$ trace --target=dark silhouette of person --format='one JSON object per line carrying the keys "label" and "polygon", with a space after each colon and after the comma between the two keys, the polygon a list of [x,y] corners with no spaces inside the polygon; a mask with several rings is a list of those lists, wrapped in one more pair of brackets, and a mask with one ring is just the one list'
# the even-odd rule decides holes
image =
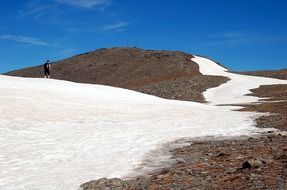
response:
{"label": "dark silhouette of person", "polygon": [[48,59],[44,65],[44,78],[50,78],[51,68],[50,62]]}

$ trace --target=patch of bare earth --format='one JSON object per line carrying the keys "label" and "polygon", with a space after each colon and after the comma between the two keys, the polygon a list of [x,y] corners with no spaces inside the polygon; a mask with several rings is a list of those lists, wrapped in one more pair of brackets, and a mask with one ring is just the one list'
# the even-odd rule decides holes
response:
{"label": "patch of bare earth", "polygon": [[261,86],[260,88],[252,90],[253,94],[252,95],[263,98],[269,98],[267,99],[262,100],[262,103],[254,105],[245,105],[245,108],[241,110],[243,111],[251,111],[268,112],[272,113],[271,115],[267,116],[263,116],[259,118],[256,120],[258,127],[266,128],[270,128],[270,127],[279,129],[287,131],[287,85],[269,85],[265,86]]}
{"label": "patch of bare earth", "polygon": [[156,83],[152,83],[148,85],[140,87],[134,88],[134,90],[148,94],[155,95],[156,95],[163,98],[179,100],[190,101],[204,102],[203,92],[210,88],[219,86],[220,84],[225,83],[228,79],[223,77],[207,76],[197,75],[199,76],[190,77],[186,77],[173,80],[164,81]]}

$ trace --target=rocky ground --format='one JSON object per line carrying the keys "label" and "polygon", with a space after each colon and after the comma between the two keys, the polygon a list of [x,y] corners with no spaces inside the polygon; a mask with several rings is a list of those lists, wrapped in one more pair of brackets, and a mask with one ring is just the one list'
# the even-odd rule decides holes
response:
{"label": "rocky ground", "polygon": [[287,79],[287,69],[282,69],[280,70],[274,70],[260,71],[256,71],[242,72],[239,74],[244,74],[257,76],[261,76],[275,78],[283,79]]}
{"label": "rocky ground", "polygon": [[187,141],[190,145],[172,150],[173,159],[177,160],[173,165],[155,172],[147,176],[141,176],[135,179],[124,181],[120,179],[108,179],[104,178],[86,183],[81,186],[84,190],[111,189],[117,190],[124,189],[132,190],[137,189],[152,189],[156,190],[161,189],[281,189],[287,189],[287,137],[285,134],[287,130],[287,85],[272,85],[270,86],[263,86],[253,90],[253,95],[261,97],[271,97],[269,101],[254,105],[246,105],[242,111],[249,111],[270,112],[277,115],[264,116],[256,120],[258,127],[273,127],[281,130],[277,132],[269,132],[263,135],[251,138],[243,137],[238,139],[220,140],[210,140],[206,141],[194,140]]}
{"label": "rocky ground", "polygon": [[287,131],[287,85],[270,85],[266,86],[261,86],[260,88],[252,90],[253,94],[252,95],[263,98],[269,98],[266,100],[262,100],[260,104],[250,105],[243,105],[246,107],[241,111],[252,111],[267,112],[274,113],[269,116],[263,116],[257,119],[256,121],[258,125],[258,127],[261,127],[270,128],[270,127],[279,129]]}
{"label": "rocky ground", "polygon": [[227,78],[218,76],[209,76],[197,75],[199,76],[188,77],[165,81],[154,83],[144,86],[133,88],[133,90],[134,90],[148,94],[155,95],[163,98],[170,99],[189,101],[204,102],[203,92],[210,88],[216,87],[223,83],[227,82],[228,80]]}

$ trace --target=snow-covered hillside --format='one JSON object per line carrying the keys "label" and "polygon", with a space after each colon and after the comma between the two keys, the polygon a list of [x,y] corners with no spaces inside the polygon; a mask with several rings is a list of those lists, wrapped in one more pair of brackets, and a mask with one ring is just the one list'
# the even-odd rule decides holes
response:
{"label": "snow-covered hillside", "polygon": [[228,72],[228,70],[219,65],[212,61],[206,58],[196,56],[192,60],[198,64],[200,68],[200,72],[205,75],[222,76],[228,77],[230,80],[226,83],[218,87],[207,90],[204,94],[205,99],[212,105],[229,104],[233,104],[248,103],[255,102],[259,100],[259,98],[251,96],[243,96],[250,93],[250,89],[258,88],[261,85],[283,84],[287,84],[286,80],[273,79],[269,78],[249,76],[245,75],[241,75]]}
{"label": "snow-covered hillside", "polygon": [[206,58],[196,57],[192,60],[198,63],[203,74],[226,76],[232,79],[227,83],[206,91],[204,95],[210,104],[168,100],[128,90],[98,85],[81,84],[56,80],[20,78],[0,76],[0,189],[11,190],[27,189],[32,190],[77,189],[79,185],[90,180],[102,177],[123,177],[130,173],[139,165],[146,154],[163,144],[184,137],[227,136],[250,135],[263,131],[254,126],[254,120],[259,114],[233,111],[231,107],[220,107],[214,105],[256,101],[258,99],[244,96],[250,88],[255,88],[261,84],[287,83],[281,80],[244,76],[229,73],[223,68]]}

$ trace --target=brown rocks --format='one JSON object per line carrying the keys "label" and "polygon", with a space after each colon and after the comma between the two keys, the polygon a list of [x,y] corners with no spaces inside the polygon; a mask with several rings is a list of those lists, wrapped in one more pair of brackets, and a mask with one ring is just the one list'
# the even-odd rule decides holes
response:
{"label": "brown rocks", "polygon": [[[189,146],[176,149],[173,152],[173,156],[185,161],[175,163],[169,168],[165,168],[148,176],[143,176],[136,179],[125,181],[127,186],[121,186],[125,189],[131,190],[150,189],[162,190],[169,189],[277,189],[280,187],[287,187],[287,180],[285,150],[287,142],[287,137],[275,134],[272,137],[273,141],[269,141],[268,135],[258,138],[238,139],[232,140],[232,144],[230,140],[212,141],[194,143]],[[87,190],[95,190],[93,189],[84,189]]]}
{"label": "brown rocks", "polygon": [[258,127],[265,128],[275,128],[287,131],[287,85],[266,85],[264,86],[260,86],[260,88],[251,90],[253,92],[252,96],[262,97],[263,98],[270,97],[270,98],[267,102],[266,100],[260,104],[252,105],[244,105],[245,108],[240,111],[250,111],[267,112],[274,113],[268,116],[263,116],[259,118],[256,120],[257,124]]}
{"label": "brown rocks", "polygon": [[257,71],[243,72],[240,74],[244,74],[258,76],[262,76],[274,78],[283,79],[287,79],[287,69],[282,69],[280,70],[275,70],[271,71],[273,70],[265,71]]}
{"label": "brown rocks", "polygon": [[114,178],[111,179],[103,178],[102,179],[96,180],[91,181],[81,185],[82,190],[120,190],[125,189],[127,188],[127,184],[126,182],[121,180],[122,179]]}
{"label": "brown rocks", "polygon": [[251,158],[247,160],[242,164],[242,169],[254,168],[258,168],[267,163],[263,160],[262,160],[255,158]]}

